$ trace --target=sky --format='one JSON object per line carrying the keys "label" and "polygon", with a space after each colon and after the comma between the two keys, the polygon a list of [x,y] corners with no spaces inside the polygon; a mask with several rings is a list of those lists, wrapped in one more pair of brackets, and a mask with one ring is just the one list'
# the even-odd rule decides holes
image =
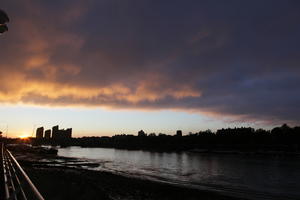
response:
{"label": "sky", "polygon": [[9,31],[0,36],[0,130],[13,137],[25,134],[31,135],[37,127],[43,126],[47,129],[57,124],[62,128],[72,127],[74,137],[111,135],[124,133],[135,134],[139,131],[174,134],[178,128],[186,133],[209,129],[215,130],[222,127],[249,126],[257,128],[269,128],[286,123],[293,125],[299,124],[300,116],[300,2],[296,0],[244,0],[190,0],[186,1],[178,0],[61,0],[57,1],[29,0],[2,0],[0,6],[10,16]]}

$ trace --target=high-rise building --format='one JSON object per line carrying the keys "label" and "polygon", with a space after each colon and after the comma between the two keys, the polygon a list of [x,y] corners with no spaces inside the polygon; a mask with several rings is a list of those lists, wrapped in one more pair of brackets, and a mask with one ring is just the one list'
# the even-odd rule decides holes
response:
{"label": "high-rise building", "polygon": [[69,128],[65,130],[65,134],[66,138],[71,138],[72,136],[72,128]]}
{"label": "high-rise building", "polygon": [[52,128],[52,137],[53,139],[57,139],[59,137],[58,132],[59,134],[59,126],[57,125],[53,127]]}
{"label": "high-rise building", "polygon": [[49,129],[45,131],[44,139],[45,138],[46,139],[50,139],[51,137],[51,130]]}
{"label": "high-rise building", "polygon": [[65,130],[66,129],[59,129],[59,128],[58,124],[56,127],[55,125],[52,129],[52,139],[57,140],[61,140],[70,139],[72,136],[72,128],[69,128]]}
{"label": "high-rise building", "polygon": [[36,138],[38,139],[43,138],[44,130],[44,128],[43,127],[39,127],[38,129],[37,127],[36,134]]}

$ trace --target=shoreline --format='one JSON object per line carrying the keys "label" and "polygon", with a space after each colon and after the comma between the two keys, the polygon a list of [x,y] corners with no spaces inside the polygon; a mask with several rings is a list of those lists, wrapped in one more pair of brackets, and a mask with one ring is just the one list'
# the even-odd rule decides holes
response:
{"label": "shoreline", "polygon": [[86,166],[93,167],[97,167],[97,165],[82,159],[70,158],[53,155],[49,155],[15,152],[11,151],[30,178],[39,190],[45,199],[51,200],[70,199],[78,200],[83,199],[122,200],[163,200],[180,199],[194,200],[198,199],[207,200],[235,200],[242,199],[220,194],[221,193],[205,190],[201,190],[180,185],[127,176],[110,172],[93,170],[83,168]]}
{"label": "shoreline", "polygon": [[[114,174],[110,172],[103,172],[84,169],[58,168],[57,167],[45,168],[27,167],[25,168],[25,170],[32,180],[38,187],[41,193],[48,199],[107,199],[107,200],[114,199],[150,199],[148,200],[155,199],[159,200],[168,199],[183,199],[192,200],[196,199],[211,200],[239,200],[236,198],[222,195],[216,192],[204,191],[186,187],[146,180]],[[79,187],[81,191],[77,191]]]}

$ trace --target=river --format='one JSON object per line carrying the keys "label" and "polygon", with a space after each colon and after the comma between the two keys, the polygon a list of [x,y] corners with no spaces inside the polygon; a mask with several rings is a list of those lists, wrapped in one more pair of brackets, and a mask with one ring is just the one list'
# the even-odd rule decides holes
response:
{"label": "river", "polygon": [[210,154],[185,152],[177,153],[166,153],[143,151],[122,150],[110,148],[91,148],[70,147],[66,148],[60,148],[58,152],[58,156],[72,157],[91,160],[100,164],[98,168],[92,170],[108,171],[119,174],[175,184],[207,190],[216,191],[230,195],[240,197],[251,199],[275,199],[282,200],[295,199],[300,199],[300,161],[299,156],[267,155],[221,154]]}

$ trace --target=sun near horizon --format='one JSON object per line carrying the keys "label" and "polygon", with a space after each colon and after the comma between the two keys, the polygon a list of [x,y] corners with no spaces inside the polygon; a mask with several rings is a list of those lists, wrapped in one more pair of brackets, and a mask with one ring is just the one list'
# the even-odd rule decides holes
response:
{"label": "sun near horizon", "polygon": [[31,135],[25,133],[22,135],[18,136],[18,138],[23,139],[29,139],[27,138],[31,137]]}

